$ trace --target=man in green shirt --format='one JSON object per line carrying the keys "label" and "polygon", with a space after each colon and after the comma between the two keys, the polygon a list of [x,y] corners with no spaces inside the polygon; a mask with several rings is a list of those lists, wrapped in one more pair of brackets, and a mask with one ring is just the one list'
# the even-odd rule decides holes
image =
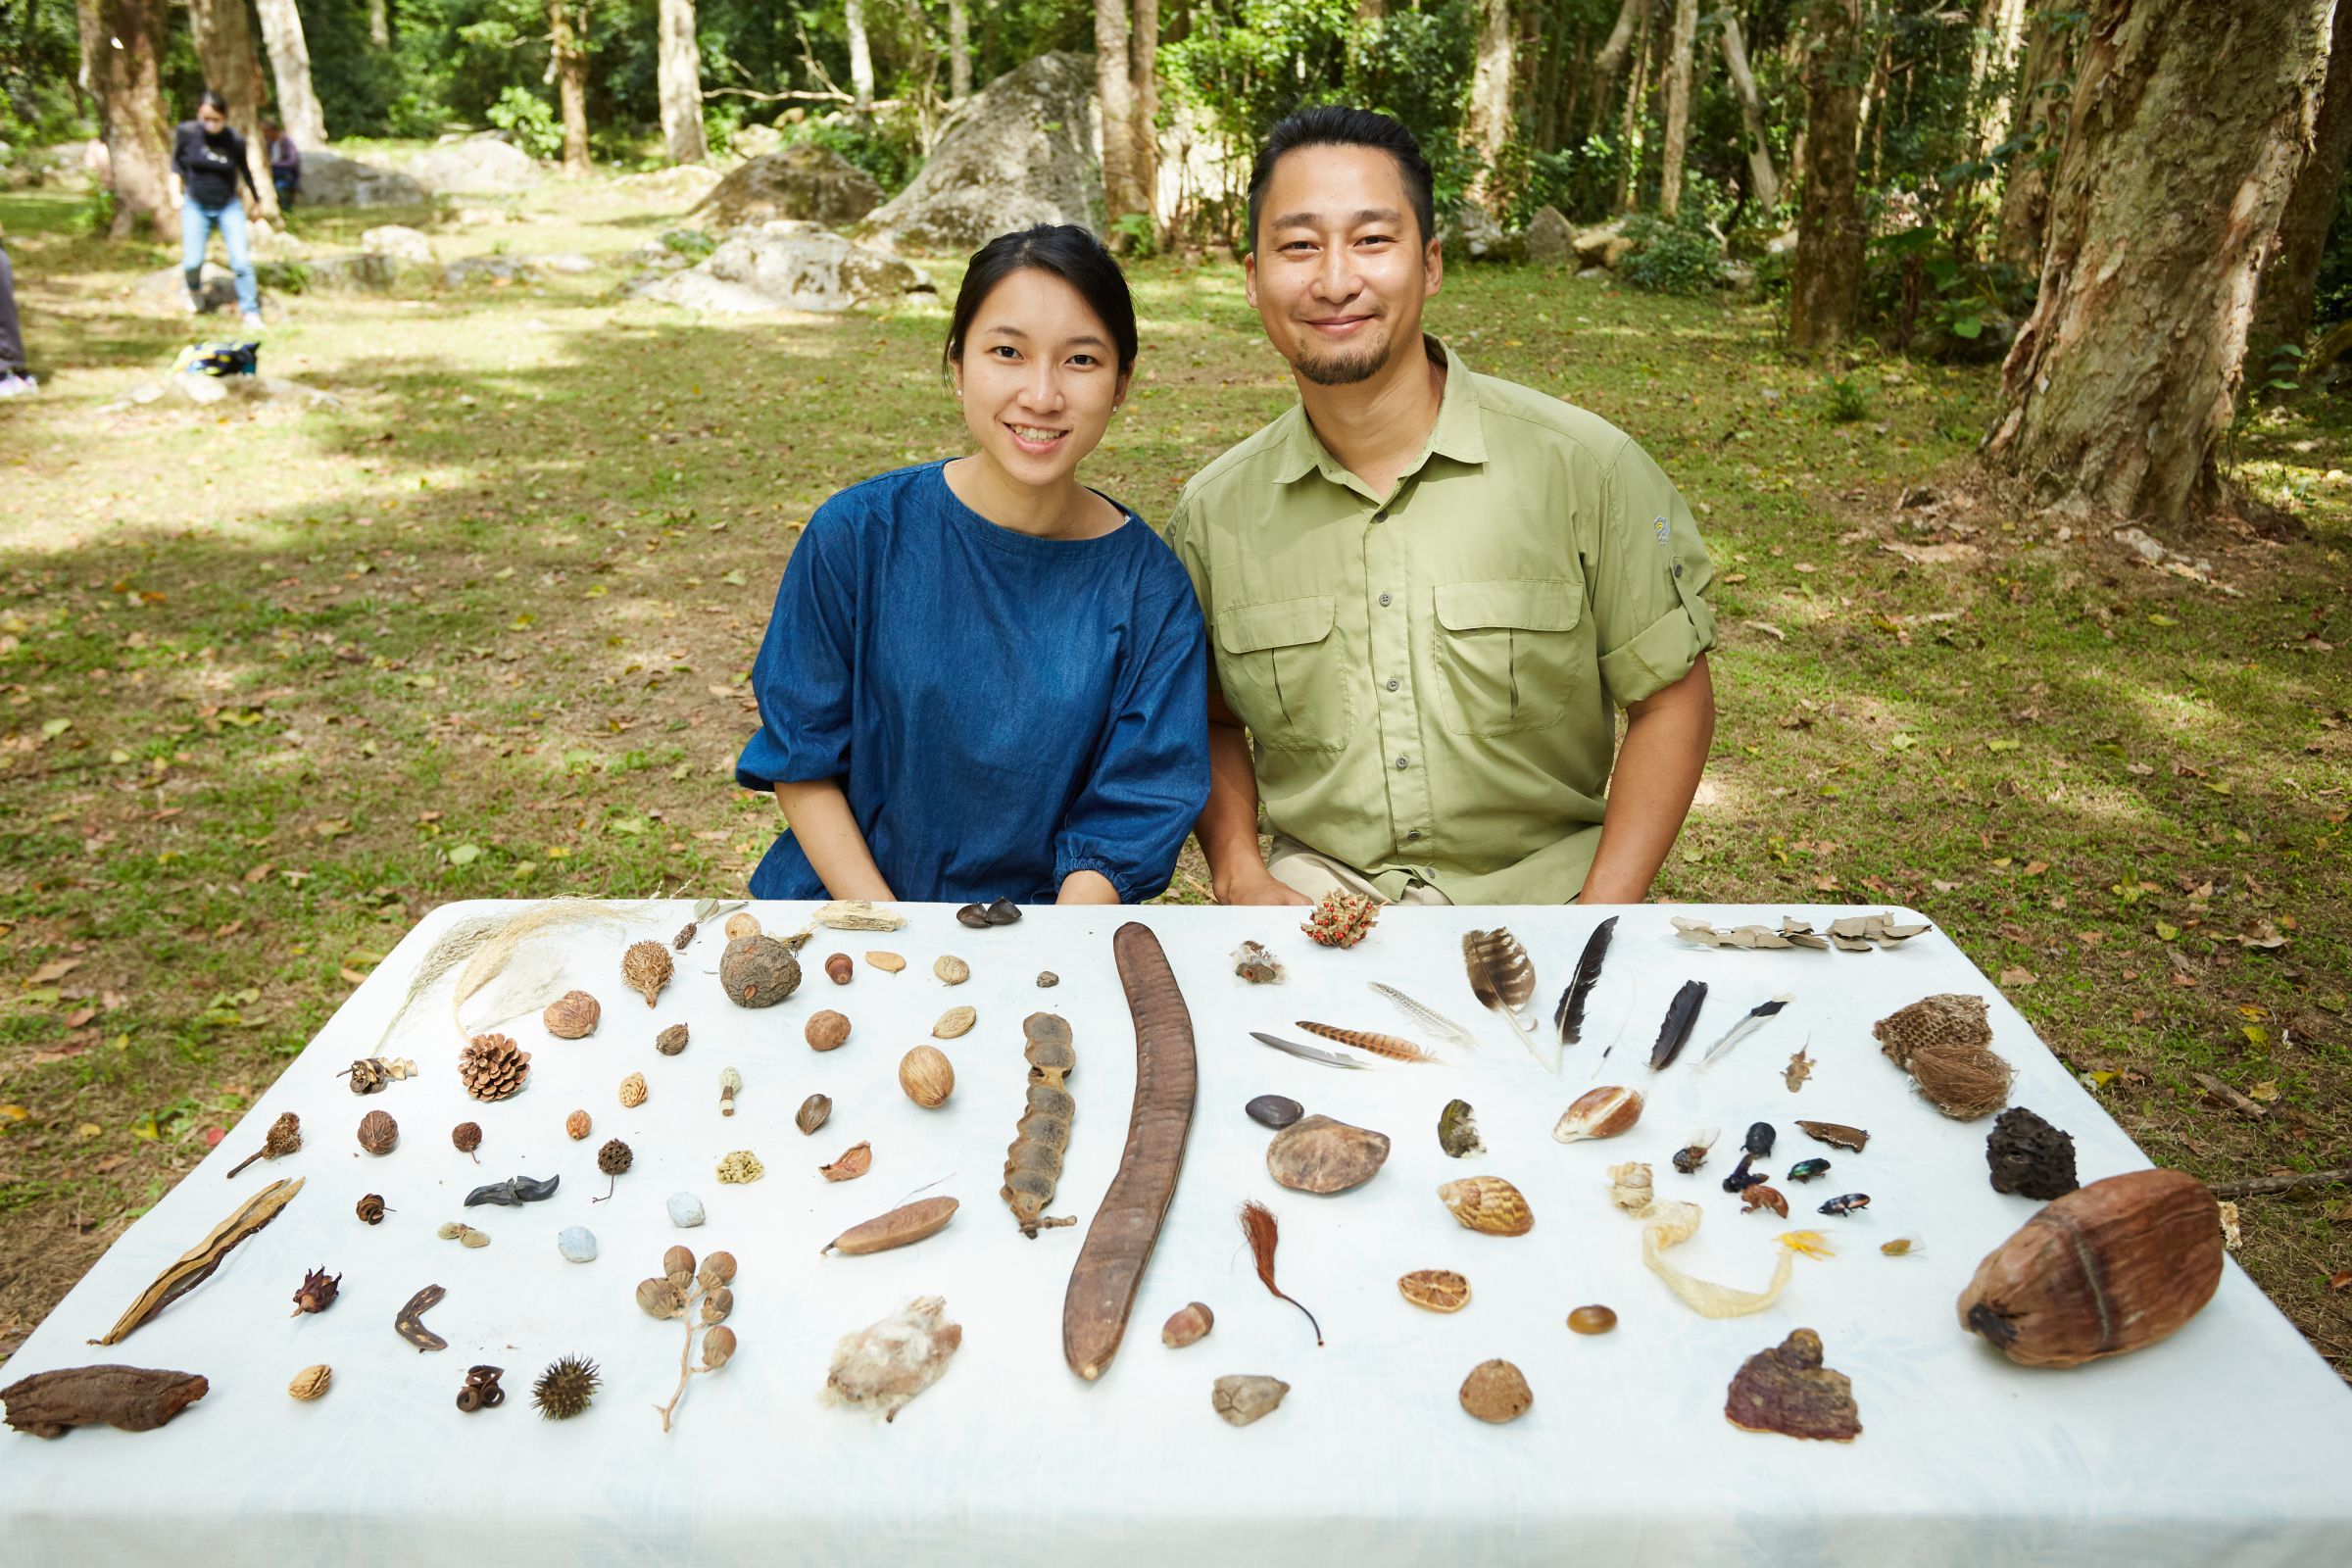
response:
{"label": "man in green shirt", "polygon": [[[1361,110],[1320,107],[1277,125],[1252,172],[1248,290],[1273,345],[1292,368],[1301,403],[1213,462],[1187,486],[1167,527],[1212,629],[1211,795],[1197,826],[1221,903],[1299,905],[1338,887],[1424,903],[1633,903],[1644,897],[1688,811],[1712,739],[1710,564],[1688,508],[1661,469],[1623,431],[1551,396],[1481,374],[1421,329],[1425,301],[1442,286],[1428,165],[1401,123]],[[1275,843],[1261,858],[1256,830],[1261,799]]]}

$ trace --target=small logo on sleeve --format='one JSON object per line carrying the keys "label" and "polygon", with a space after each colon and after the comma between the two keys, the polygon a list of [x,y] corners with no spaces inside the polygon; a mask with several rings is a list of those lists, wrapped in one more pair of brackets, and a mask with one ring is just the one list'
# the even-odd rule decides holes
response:
{"label": "small logo on sleeve", "polygon": [[1653,525],[1658,543],[1662,546],[1671,544],[1671,530],[1668,518],[1662,514],[1653,519]]}

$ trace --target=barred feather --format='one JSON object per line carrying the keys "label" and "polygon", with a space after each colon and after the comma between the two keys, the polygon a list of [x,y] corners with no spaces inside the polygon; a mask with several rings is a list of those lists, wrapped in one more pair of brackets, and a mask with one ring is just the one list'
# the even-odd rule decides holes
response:
{"label": "barred feather", "polygon": [[1347,1029],[1298,1019],[1296,1026],[1310,1033],[1379,1055],[1401,1061],[1435,1063],[1442,1058],[1407,1040],[1384,1034]]}

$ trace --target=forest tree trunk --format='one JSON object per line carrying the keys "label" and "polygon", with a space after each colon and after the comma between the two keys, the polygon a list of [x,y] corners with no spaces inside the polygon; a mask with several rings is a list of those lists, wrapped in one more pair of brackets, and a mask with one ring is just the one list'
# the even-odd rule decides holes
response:
{"label": "forest tree trunk", "polygon": [[1135,29],[1126,39],[1131,78],[1135,89],[1134,147],[1136,188],[1145,196],[1142,211],[1151,215],[1152,231],[1159,229],[1159,0],[1135,0]]}
{"label": "forest tree trunk", "polygon": [[77,0],[77,20],[88,85],[97,102],[115,194],[112,238],[126,238],[144,220],[159,240],[176,237],[177,218],[169,175],[171,125],[161,94],[158,59],[165,19],[163,0]]}
{"label": "forest tree trunk", "polygon": [[1770,150],[1767,122],[1737,14],[1728,7],[1719,16],[1727,73],[1741,110],[1751,196],[1758,206],[1759,216],[1768,222],[1781,198],[1780,180]]}
{"label": "forest tree trunk", "polygon": [[2070,127],[2054,175],[2037,300],[2002,367],[2006,412],[1984,444],[1988,460],[2046,498],[2162,528],[2230,509],[2219,459],[2231,419],[2261,261],[2311,150],[2324,88],[2331,0],[2237,0],[2223,24],[2199,8],[2096,0],[2086,25]]}
{"label": "forest tree trunk", "polygon": [[229,125],[244,139],[255,189],[245,194],[254,215],[276,220],[280,216],[261,127],[266,86],[243,0],[189,0],[190,26],[207,86],[220,93],[227,101]]}
{"label": "forest tree trunk", "polygon": [[321,107],[312,81],[310,57],[296,0],[255,0],[274,81],[279,122],[300,149],[322,147],[328,139]]}
{"label": "forest tree trunk", "polygon": [[1605,113],[1611,97],[1610,90],[1626,68],[1634,48],[1639,24],[1645,19],[1651,0],[1621,0],[1619,13],[1610,31],[1592,62],[1590,82],[1591,113],[1596,125]]}
{"label": "forest tree trunk", "polygon": [[948,8],[950,56],[951,100],[959,101],[969,96],[972,89],[971,52],[968,15],[965,0],[949,0]]}
{"label": "forest tree trunk", "polygon": [[1807,352],[1832,347],[1851,334],[1858,316],[1865,237],[1858,210],[1856,174],[1860,86],[1866,61],[1861,48],[1861,0],[1812,0],[1807,16],[1812,40],[1803,75],[1808,105],[1806,148],[1799,204],[1798,238],[1791,278],[1789,338],[1794,346]]}
{"label": "forest tree trunk", "polygon": [[1644,3],[1638,19],[1631,68],[1627,73],[1620,126],[1619,184],[1614,205],[1622,212],[1638,211],[1640,198],[1640,165],[1636,134],[1642,122],[1642,108],[1648,58],[1650,8]]}
{"label": "forest tree trunk", "polygon": [[391,42],[389,30],[388,0],[368,0],[368,33],[370,43],[378,48],[388,48]]}
{"label": "forest tree trunk", "polygon": [[2249,376],[2267,378],[2272,360],[2281,345],[2301,347],[2310,328],[2320,266],[2337,203],[2348,153],[2352,153],[2352,3],[2339,0],[2332,31],[2324,98],[2319,113],[2312,155],[2299,174],[2280,219],[2270,261],[2262,272],[2245,366]]}
{"label": "forest tree trunk", "polygon": [[1677,0],[1669,46],[1663,145],[1660,170],[1660,213],[1672,220],[1679,212],[1684,164],[1687,148],[1698,0]]}
{"label": "forest tree trunk", "polygon": [[660,116],[668,156],[674,164],[700,164],[709,158],[704,123],[697,21],[694,0],[660,0],[657,66]]}
{"label": "forest tree trunk", "polygon": [[1494,174],[1512,130],[1512,87],[1516,39],[1510,0],[1475,0],[1479,23],[1465,130],[1479,165],[1466,193],[1468,199],[1491,208],[1494,199]]}
{"label": "forest tree trunk", "polygon": [[1142,183],[1135,156],[1135,93],[1130,60],[1131,33],[1127,0],[1094,0],[1097,85],[1100,109],[1105,225],[1127,215],[1152,212],[1151,198]]}
{"label": "forest tree trunk", "polygon": [[845,24],[848,39],[855,112],[861,120],[870,116],[874,93],[875,79],[869,37],[864,20],[862,0],[845,0]]}
{"label": "forest tree trunk", "polygon": [[2050,200],[2051,172],[2067,130],[2079,29],[2054,27],[2050,19],[2060,0],[2032,0],[2010,139],[2021,144],[2008,162],[1996,228],[1996,258],[2030,270],[2038,270]]}
{"label": "forest tree trunk", "polygon": [[573,0],[550,0],[552,63],[558,81],[561,118],[564,129],[564,166],[566,173],[583,174],[591,172],[586,105],[588,63],[583,17],[574,17]]}

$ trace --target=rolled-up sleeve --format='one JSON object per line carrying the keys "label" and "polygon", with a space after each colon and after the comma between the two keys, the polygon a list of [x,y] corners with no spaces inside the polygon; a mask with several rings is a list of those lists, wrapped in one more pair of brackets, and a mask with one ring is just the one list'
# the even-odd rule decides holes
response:
{"label": "rolled-up sleeve", "polygon": [[803,782],[837,777],[848,771],[858,627],[857,537],[853,524],[829,504],[810,518],[787,563],[768,626],[753,666],[751,682],[762,723],[739,757],[735,777],[744,788],[766,793],[778,782]]}
{"label": "rolled-up sleeve", "polygon": [[1602,681],[1619,709],[1643,700],[1680,681],[1716,643],[1715,615],[1705,596],[1713,578],[1709,556],[1686,502],[1662,469],[1638,444],[1627,438],[1606,469],[1599,538],[1594,542],[1590,590]]}
{"label": "rolled-up sleeve", "polygon": [[1139,903],[1165,891],[1185,838],[1206,800],[1208,789],[1205,700],[1205,638],[1202,618],[1188,581],[1169,562],[1146,595],[1139,596],[1133,651],[1121,670],[1111,719],[1086,781],[1064,816],[1055,836],[1055,887],[1075,871],[1093,869],[1109,880],[1123,903]]}

